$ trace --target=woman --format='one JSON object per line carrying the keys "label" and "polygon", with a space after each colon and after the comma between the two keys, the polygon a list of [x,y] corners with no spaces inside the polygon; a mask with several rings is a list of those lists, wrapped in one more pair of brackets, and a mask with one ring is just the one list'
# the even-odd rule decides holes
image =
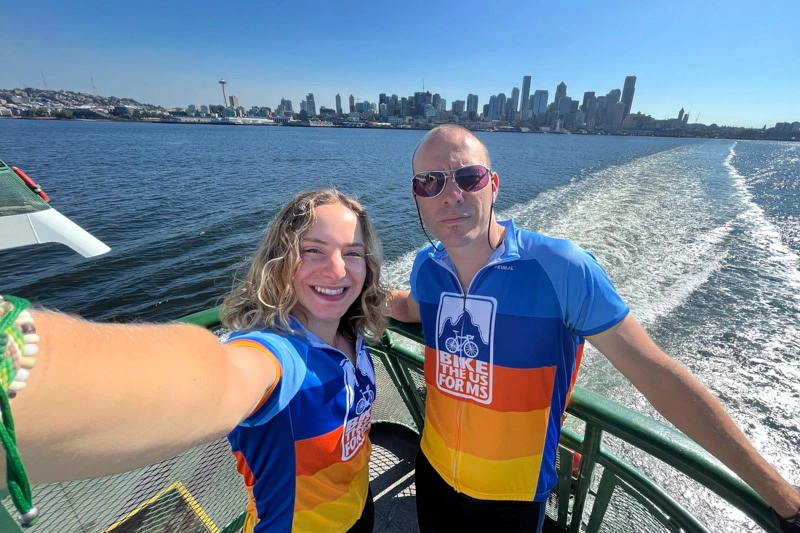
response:
{"label": "woman", "polygon": [[262,351],[265,357],[274,358],[282,374],[255,410],[230,433],[229,439],[251,498],[244,531],[288,531],[294,523],[295,531],[372,531],[373,512],[368,473],[370,446],[368,438],[372,402],[375,396],[374,370],[362,336],[381,331],[385,324],[380,310],[385,294],[379,279],[380,259],[378,239],[365,211],[357,203],[335,191],[318,191],[299,195],[283,208],[271,225],[246,277],[223,303],[223,323],[234,331],[225,346]]}
{"label": "woman", "polygon": [[34,333],[28,323],[25,339],[38,344],[33,365],[22,388],[17,380],[12,408],[16,422],[18,445],[32,482],[86,478],[114,473],[159,461],[227,433],[251,497],[245,531],[372,531],[372,501],[368,494],[369,424],[375,389],[373,368],[364,344],[364,336],[381,333],[385,323],[381,311],[386,293],[380,282],[381,247],[367,214],[358,203],[334,190],[299,193],[274,218],[246,276],[223,303],[223,322],[234,330],[224,345],[204,329],[187,325],[100,325],[53,312],[31,311]]}

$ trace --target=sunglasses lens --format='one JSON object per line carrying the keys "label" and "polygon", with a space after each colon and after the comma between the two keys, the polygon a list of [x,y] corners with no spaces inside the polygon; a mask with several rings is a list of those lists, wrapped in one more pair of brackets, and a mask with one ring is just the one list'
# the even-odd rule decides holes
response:
{"label": "sunglasses lens", "polygon": [[489,180],[489,170],[482,166],[477,165],[473,166],[465,167],[456,171],[454,178],[456,183],[460,189],[466,192],[477,192],[486,186]]}
{"label": "sunglasses lens", "polygon": [[422,197],[433,197],[441,193],[445,183],[446,175],[441,172],[428,172],[415,175],[413,179],[413,189],[416,194]]}
{"label": "sunglasses lens", "polygon": [[[485,187],[489,182],[490,172],[486,167],[479,165],[464,167],[453,171],[454,181],[460,190],[471,193],[479,191]],[[447,176],[451,171],[432,171],[420,173],[415,175],[412,181],[413,185],[413,190],[418,196],[430,198],[439,195],[445,187]]]}

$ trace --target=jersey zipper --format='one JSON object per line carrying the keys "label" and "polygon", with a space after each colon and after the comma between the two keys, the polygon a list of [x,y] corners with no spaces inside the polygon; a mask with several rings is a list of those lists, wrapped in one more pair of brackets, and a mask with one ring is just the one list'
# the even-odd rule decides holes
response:
{"label": "jersey zipper", "polygon": [[[447,270],[453,277],[457,286],[462,294],[462,311],[466,312],[466,302],[471,288],[481,274],[487,269],[496,265],[513,259],[505,259],[502,257],[498,257],[490,261],[478,270],[471,281],[467,290],[463,289],[454,267],[442,260],[436,259],[435,261]],[[453,451],[453,457],[451,470],[451,474],[453,481],[453,486],[456,492],[460,492],[457,474],[458,455],[460,455],[462,432],[461,415],[463,400],[459,398],[455,400],[457,401],[456,417],[456,447]]]}

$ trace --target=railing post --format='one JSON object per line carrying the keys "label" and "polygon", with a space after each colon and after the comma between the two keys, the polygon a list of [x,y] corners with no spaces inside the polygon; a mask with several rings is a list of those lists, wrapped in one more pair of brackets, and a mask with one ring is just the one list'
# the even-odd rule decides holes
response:
{"label": "railing post", "polygon": [[569,531],[572,533],[579,533],[583,512],[585,506],[588,493],[591,487],[592,478],[596,463],[597,458],[602,440],[602,430],[598,427],[587,422],[584,435],[582,456],[576,485],[571,519]]}
{"label": "railing post", "polygon": [[7,510],[4,505],[0,504],[0,530],[4,533],[13,533],[23,531],[19,524],[11,514]]}

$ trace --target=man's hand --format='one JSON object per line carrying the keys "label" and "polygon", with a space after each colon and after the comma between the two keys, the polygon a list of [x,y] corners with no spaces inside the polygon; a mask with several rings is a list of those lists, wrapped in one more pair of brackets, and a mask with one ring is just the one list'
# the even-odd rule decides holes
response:
{"label": "man's hand", "polygon": [[[798,507],[795,516],[783,517],[776,512],[775,509],[771,509],[774,517],[782,533],[800,533],[800,507]],[[794,487],[798,491],[798,495],[800,495],[800,487]]]}
{"label": "man's hand", "polygon": [[390,298],[386,301],[384,314],[398,321],[410,323],[420,322],[421,320],[418,304],[413,299],[410,295],[410,290],[391,289],[390,294]]}

